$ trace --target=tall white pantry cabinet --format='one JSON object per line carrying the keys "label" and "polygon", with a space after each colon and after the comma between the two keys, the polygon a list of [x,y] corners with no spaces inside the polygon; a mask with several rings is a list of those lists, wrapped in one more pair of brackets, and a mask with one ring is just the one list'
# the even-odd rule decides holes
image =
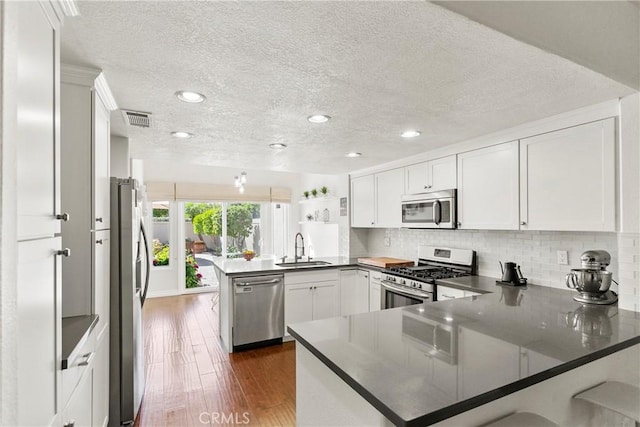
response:
{"label": "tall white pantry cabinet", "polygon": [[[69,214],[70,220],[63,225],[63,246],[71,248],[71,256],[63,260],[63,318],[97,315],[98,319],[82,348],[81,355],[89,355],[86,360],[81,360],[78,366],[87,366],[83,372],[72,372],[77,366],[73,363],[63,374],[63,391],[71,390],[63,417],[63,425],[82,419],[89,420],[88,425],[104,426],[108,423],[109,370],[110,232],[110,186],[109,169],[110,147],[110,112],[117,107],[101,70],[62,64],[61,69],[61,202],[63,210]],[[91,391],[87,397],[86,389]]]}
{"label": "tall white pantry cabinet", "polygon": [[[15,99],[15,129],[16,165],[17,275],[16,304],[17,384],[15,422],[20,425],[50,425],[59,423],[61,371],[61,258],[66,252],[62,250],[60,232],[61,228],[59,151],[60,143],[59,112],[59,63],[60,29],[64,13],[56,2],[7,2],[2,10],[4,23],[13,25],[15,56],[9,59],[10,53],[3,51],[3,60],[15,59],[17,67],[13,70],[10,63],[3,63],[4,79],[15,77],[15,85],[2,95],[11,103],[11,94]],[[2,46],[7,50],[8,43]],[[10,362],[3,358],[3,363]]]}

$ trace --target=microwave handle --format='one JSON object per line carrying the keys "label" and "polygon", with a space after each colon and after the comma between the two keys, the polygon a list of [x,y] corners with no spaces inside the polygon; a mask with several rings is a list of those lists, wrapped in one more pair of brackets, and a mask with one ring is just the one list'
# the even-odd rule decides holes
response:
{"label": "microwave handle", "polygon": [[441,205],[440,201],[436,200],[433,204],[433,210],[434,224],[439,225],[442,219],[441,214]]}

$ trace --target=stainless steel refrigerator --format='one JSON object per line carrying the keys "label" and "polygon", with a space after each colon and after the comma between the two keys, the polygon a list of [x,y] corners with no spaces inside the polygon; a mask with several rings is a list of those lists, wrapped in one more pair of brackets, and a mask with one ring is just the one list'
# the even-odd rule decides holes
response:
{"label": "stainless steel refrigerator", "polygon": [[111,178],[111,253],[110,320],[110,385],[109,426],[133,425],[140,406],[145,386],[144,347],[142,320],[142,307],[144,303],[149,282],[150,260],[148,244],[142,216],[142,195],[136,180],[131,178],[125,179]]}

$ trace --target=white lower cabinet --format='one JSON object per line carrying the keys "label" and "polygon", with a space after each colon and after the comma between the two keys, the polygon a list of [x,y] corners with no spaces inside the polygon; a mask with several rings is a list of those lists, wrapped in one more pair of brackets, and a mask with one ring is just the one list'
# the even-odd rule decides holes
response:
{"label": "white lower cabinet", "polygon": [[52,423],[57,413],[56,403],[59,391],[60,343],[60,329],[59,309],[60,305],[61,257],[55,254],[60,250],[61,238],[53,238],[18,242],[17,289],[17,320],[15,326],[17,330],[17,372],[18,386],[17,403],[19,425],[48,425]]}
{"label": "white lower cabinet", "polygon": [[340,291],[339,270],[332,270],[312,272],[290,273],[285,273],[285,335],[287,325],[300,322],[340,316]]}
{"label": "white lower cabinet", "polygon": [[81,378],[76,388],[63,411],[63,416],[62,421],[63,427],[88,427],[92,426],[92,400],[93,374],[92,370],[88,370]]}
{"label": "white lower cabinet", "polygon": [[381,310],[381,273],[378,271],[370,271],[369,278],[369,311],[377,311]]}
{"label": "white lower cabinet", "polygon": [[440,285],[436,285],[436,300],[441,301],[453,299],[462,298],[479,295],[481,294],[476,292],[471,291],[448,287]]}
{"label": "white lower cabinet", "polygon": [[340,271],[340,315],[344,316],[349,315],[367,312],[369,311],[369,271],[360,269],[346,269]]}

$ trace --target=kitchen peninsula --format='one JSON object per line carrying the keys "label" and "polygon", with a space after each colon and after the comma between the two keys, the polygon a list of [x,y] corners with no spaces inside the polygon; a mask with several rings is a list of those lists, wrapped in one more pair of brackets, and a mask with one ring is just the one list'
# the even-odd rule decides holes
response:
{"label": "kitchen peninsula", "polygon": [[[571,397],[605,381],[620,381],[639,387],[640,379],[637,364],[640,357],[640,316],[636,313],[619,309],[615,306],[588,306],[575,302],[570,291],[531,285],[525,288],[503,287],[474,277],[474,285],[491,293],[471,297],[291,325],[287,329],[300,345],[296,346],[297,404],[297,425],[398,425],[407,426],[430,425],[481,425],[515,412],[527,411],[539,414],[560,425],[589,425],[591,411]],[[471,278],[450,280],[451,285],[463,289]]]}

